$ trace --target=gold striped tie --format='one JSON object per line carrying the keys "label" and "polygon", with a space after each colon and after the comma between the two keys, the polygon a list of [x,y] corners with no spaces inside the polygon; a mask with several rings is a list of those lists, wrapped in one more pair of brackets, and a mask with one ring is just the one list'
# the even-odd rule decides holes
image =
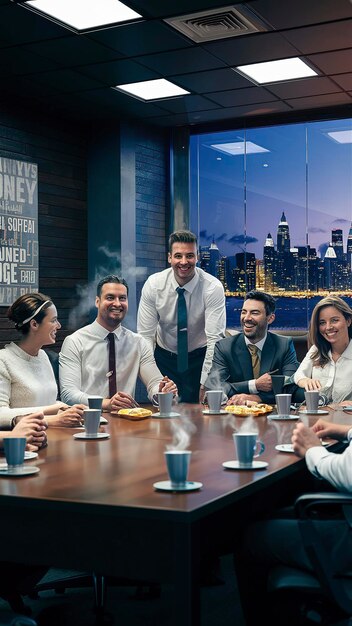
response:
{"label": "gold striped tie", "polygon": [[248,348],[250,352],[251,356],[253,372],[254,379],[256,379],[259,377],[260,369],[260,362],[258,354],[258,348],[256,345],[252,344],[248,344]]}

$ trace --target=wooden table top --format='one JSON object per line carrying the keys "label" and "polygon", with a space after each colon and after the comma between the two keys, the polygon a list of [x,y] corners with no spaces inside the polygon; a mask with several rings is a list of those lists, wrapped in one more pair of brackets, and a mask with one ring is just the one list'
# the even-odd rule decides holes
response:
{"label": "wooden table top", "polygon": [[[36,500],[63,506],[86,505],[101,507],[114,507],[118,514],[141,509],[159,515],[170,512],[182,515],[201,516],[203,509],[216,511],[220,500],[228,499],[233,502],[242,497],[243,489],[250,493],[264,485],[282,478],[285,472],[295,472],[295,466],[304,463],[293,454],[275,451],[275,444],[289,443],[296,421],[273,421],[266,416],[256,417],[236,417],[232,415],[203,415],[201,405],[180,404],[177,408],[182,417],[170,419],[151,418],[134,422],[104,413],[109,423],[99,430],[109,432],[111,438],[104,440],[75,440],[72,435],[80,430],[64,428],[49,428],[48,433],[48,447],[39,452],[39,458],[25,463],[37,465],[41,470],[38,475],[16,478],[0,477],[0,496],[9,497],[12,505],[17,501],[33,505]],[[164,452],[173,439],[173,431],[178,427],[187,428],[191,425],[194,430],[191,434],[189,448],[192,452],[188,479],[204,483],[199,491],[184,493],[163,492],[155,491],[153,483],[168,479],[164,456]],[[259,459],[268,462],[268,468],[261,470],[227,470],[221,465],[225,461],[236,459],[232,435],[235,428],[248,427],[250,423],[256,427],[266,448]],[[325,417],[329,420],[342,423],[352,423],[352,416],[336,410]],[[307,424],[313,424],[316,418],[312,416],[300,415],[300,419]]]}

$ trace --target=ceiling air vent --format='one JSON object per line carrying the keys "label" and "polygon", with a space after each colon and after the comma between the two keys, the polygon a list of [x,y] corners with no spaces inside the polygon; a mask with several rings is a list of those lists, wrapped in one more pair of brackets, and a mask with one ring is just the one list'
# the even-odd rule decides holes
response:
{"label": "ceiling air vent", "polygon": [[256,32],[269,30],[268,25],[243,3],[235,6],[228,6],[213,10],[204,11],[186,15],[178,16],[174,18],[164,19],[165,22],[185,35],[193,41],[197,43],[250,34]]}

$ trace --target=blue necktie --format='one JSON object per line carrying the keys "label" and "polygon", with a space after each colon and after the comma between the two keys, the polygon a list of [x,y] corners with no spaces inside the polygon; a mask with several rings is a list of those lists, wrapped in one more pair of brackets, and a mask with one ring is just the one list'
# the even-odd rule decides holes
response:
{"label": "blue necktie", "polygon": [[187,324],[187,311],[183,288],[178,287],[176,290],[178,294],[177,321],[177,364],[178,372],[182,373],[188,369],[188,347]]}

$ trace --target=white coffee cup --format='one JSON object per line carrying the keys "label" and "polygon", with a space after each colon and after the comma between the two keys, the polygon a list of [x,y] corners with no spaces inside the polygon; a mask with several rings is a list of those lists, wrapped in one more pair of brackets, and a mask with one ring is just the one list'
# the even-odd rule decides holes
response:
{"label": "white coffee cup", "polygon": [[204,395],[204,399],[209,408],[209,413],[220,413],[221,409],[221,405],[223,394],[222,390],[207,390]]}
{"label": "white coffee cup", "polygon": [[280,416],[285,417],[289,417],[290,413],[290,408],[292,396],[292,394],[277,394],[275,397],[277,410],[277,414]]}
{"label": "white coffee cup", "polygon": [[84,425],[87,438],[88,437],[96,437],[99,427],[100,423],[101,411],[100,409],[86,409],[83,411],[84,421]]}
{"label": "white coffee cup", "polygon": [[160,416],[167,416],[171,414],[172,410],[173,393],[171,392],[160,392],[157,394],[158,398],[159,412]]}
{"label": "white coffee cup", "polygon": [[265,451],[265,446],[263,442],[258,439],[258,434],[251,432],[237,432],[233,434],[233,438],[238,461],[241,467],[251,467],[253,463],[253,459],[258,457]]}
{"label": "white coffee cup", "polygon": [[307,411],[317,412],[318,411],[319,401],[319,397],[320,393],[319,390],[309,390],[304,392]]}
{"label": "white coffee cup", "polygon": [[171,484],[171,487],[179,488],[185,486],[187,478],[191,455],[191,451],[187,450],[169,450],[164,453],[166,461],[168,472]]}

